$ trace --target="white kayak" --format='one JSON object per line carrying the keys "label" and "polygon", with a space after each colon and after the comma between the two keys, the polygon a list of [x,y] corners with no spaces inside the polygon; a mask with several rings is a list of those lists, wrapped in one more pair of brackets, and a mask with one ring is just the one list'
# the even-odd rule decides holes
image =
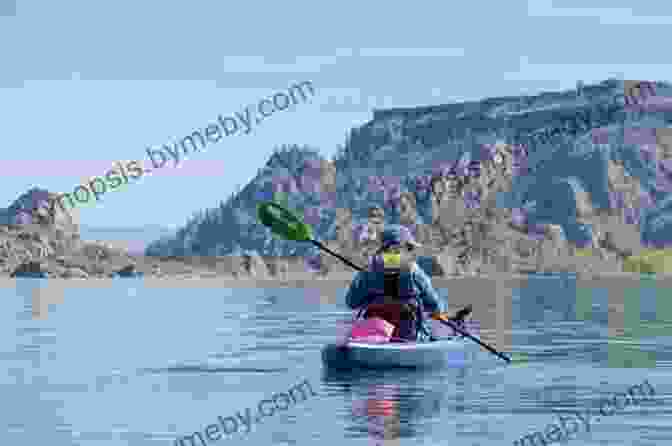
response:
{"label": "white kayak", "polygon": [[366,343],[350,341],[345,344],[329,344],[322,348],[322,359],[325,365],[330,368],[348,369],[353,367],[376,368],[422,368],[442,366],[459,366],[467,362],[473,355],[473,342],[467,339],[457,338],[446,338],[440,340],[422,343],[410,342]]}

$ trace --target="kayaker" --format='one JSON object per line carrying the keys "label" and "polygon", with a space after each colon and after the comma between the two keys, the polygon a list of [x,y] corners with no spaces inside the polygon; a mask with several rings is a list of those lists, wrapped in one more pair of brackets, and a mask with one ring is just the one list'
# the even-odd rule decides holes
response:
{"label": "kayaker", "polygon": [[[403,340],[423,342],[432,340],[430,319],[425,317],[423,313],[445,312],[447,308],[447,301],[440,298],[431,283],[431,279],[415,262],[415,249],[421,246],[417,243],[408,229],[402,226],[396,225],[383,229],[380,248],[370,264],[368,270],[357,273],[346,295],[346,304],[353,309],[360,309],[359,316],[366,318],[379,317],[396,327],[391,337]],[[464,317],[472,311],[470,306],[457,313],[452,319],[463,327]]]}

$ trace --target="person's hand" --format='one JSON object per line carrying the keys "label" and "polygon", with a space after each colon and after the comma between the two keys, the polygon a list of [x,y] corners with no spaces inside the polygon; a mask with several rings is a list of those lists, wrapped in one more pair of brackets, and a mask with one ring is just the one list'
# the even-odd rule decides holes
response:
{"label": "person's hand", "polygon": [[430,318],[433,320],[444,320],[445,314],[437,311],[431,313]]}

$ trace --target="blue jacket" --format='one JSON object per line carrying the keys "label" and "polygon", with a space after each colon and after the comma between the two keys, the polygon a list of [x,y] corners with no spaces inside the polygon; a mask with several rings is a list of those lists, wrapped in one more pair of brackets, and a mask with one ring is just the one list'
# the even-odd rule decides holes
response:
{"label": "blue jacket", "polygon": [[[425,312],[445,312],[447,309],[447,302],[441,299],[431,284],[431,280],[423,270],[415,263],[410,272],[401,272],[400,280],[405,282],[416,291],[419,300]],[[357,273],[346,295],[346,304],[353,309],[357,309],[367,304],[370,289],[380,289],[384,287],[384,277],[382,273],[369,270]],[[423,342],[428,341],[431,336],[431,322],[428,317],[423,317],[422,321],[418,321],[418,341]]]}

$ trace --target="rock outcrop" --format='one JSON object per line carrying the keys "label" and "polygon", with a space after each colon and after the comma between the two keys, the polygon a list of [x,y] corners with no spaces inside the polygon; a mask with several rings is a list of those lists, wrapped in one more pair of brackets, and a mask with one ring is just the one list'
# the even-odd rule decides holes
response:
{"label": "rock outcrop", "polygon": [[[634,161],[622,172],[617,172],[618,150],[624,143],[613,136],[623,129],[621,106],[616,99],[622,90],[623,84],[612,80],[593,86],[584,86],[579,100],[574,92],[546,94],[530,98],[497,98],[474,103],[375,111],[373,121],[351,132],[347,142],[332,163],[314,160],[307,162],[320,176],[301,166],[301,158],[313,155],[296,150],[274,155],[291,184],[285,189],[290,207],[321,215],[313,224],[319,239],[329,240],[329,247],[364,265],[377,247],[376,236],[385,221],[398,222],[410,228],[426,247],[423,254],[431,258],[432,270],[446,275],[492,271],[523,272],[571,268],[572,260],[586,259],[585,250],[590,248],[599,262],[621,261],[629,253],[636,253],[646,228],[638,220],[652,185],[641,185],[642,177],[619,180],[625,170],[632,176],[638,161]],[[324,253],[317,254],[321,275],[347,268],[341,262]],[[385,210],[385,217],[378,222],[367,213],[373,204]],[[659,131],[661,142],[654,152],[663,157],[665,134]],[[647,213],[646,219],[663,221],[660,211]],[[604,202],[607,196],[626,203],[620,207]],[[358,236],[348,239],[348,224]],[[316,178],[325,186],[313,184]],[[664,162],[659,171],[665,172]]]}
{"label": "rock outcrop", "polygon": [[62,212],[57,203],[55,211],[49,204],[51,199],[56,199],[57,195],[42,189],[34,188],[21,196],[0,213],[3,220],[0,226],[0,276],[23,277],[42,274],[51,277],[73,278],[78,277],[106,277],[128,262],[130,258],[127,253],[98,242],[85,242],[80,239],[78,221],[74,213]]}
{"label": "rock outcrop", "polygon": [[270,277],[270,272],[267,265],[259,254],[255,251],[247,252],[243,253],[240,257],[240,261],[238,269],[235,273],[235,277],[243,279],[252,279],[265,280]]}
{"label": "rock outcrop", "polygon": [[48,272],[44,268],[42,263],[38,261],[29,261],[21,263],[18,267],[16,267],[9,277],[16,278],[48,278]]}
{"label": "rock outcrop", "polygon": [[65,204],[59,201],[60,194],[56,193],[52,193],[46,190],[38,188],[32,188],[21,196],[7,208],[0,210],[0,224],[8,225],[13,224],[34,224],[52,227],[60,230],[68,234],[75,234],[79,232],[78,223],[78,213],[76,209],[65,209]]}
{"label": "rock outcrop", "polygon": [[[671,132],[665,129],[646,130],[645,126],[666,126],[657,116],[646,116],[646,109],[624,115],[624,82],[609,80],[599,84],[582,86],[580,98],[574,90],[527,97],[490,98],[478,102],[374,111],[372,121],[350,131],[346,142],[331,162],[322,158],[316,150],[291,146],[278,150],[250,184],[218,208],[199,214],[174,236],[151,245],[145,254],[171,256],[231,256],[240,245],[257,253],[255,261],[250,255],[230,273],[241,277],[278,276],[282,267],[264,263],[260,256],[311,258],[302,268],[311,275],[328,275],[352,270],[327,253],[318,253],[310,244],[279,240],[256,221],[256,204],[264,200],[278,200],[304,217],[324,244],[364,267],[379,245],[378,236],[385,223],[398,222],[410,228],[425,247],[420,254],[432,260],[425,262],[435,274],[449,275],[491,272],[522,272],[595,268],[587,263],[600,263],[600,268],[615,268],[644,249],[672,242],[672,164],[669,160]],[[22,229],[6,226],[12,236],[0,239],[1,267],[10,272],[25,261],[75,253],[98,265],[109,264],[114,257],[78,239],[75,216],[44,213],[44,204],[56,196],[37,188],[24,195],[0,217]],[[96,276],[106,268],[80,265],[87,274]],[[37,239],[23,226],[28,222],[41,228]],[[61,234],[45,234],[50,230],[61,230]]]}
{"label": "rock outcrop", "polygon": [[117,271],[111,275],[114,278],[132,278],[143,277],[144,274],[142,272],[138,271],[135,264],[129,264]]}

